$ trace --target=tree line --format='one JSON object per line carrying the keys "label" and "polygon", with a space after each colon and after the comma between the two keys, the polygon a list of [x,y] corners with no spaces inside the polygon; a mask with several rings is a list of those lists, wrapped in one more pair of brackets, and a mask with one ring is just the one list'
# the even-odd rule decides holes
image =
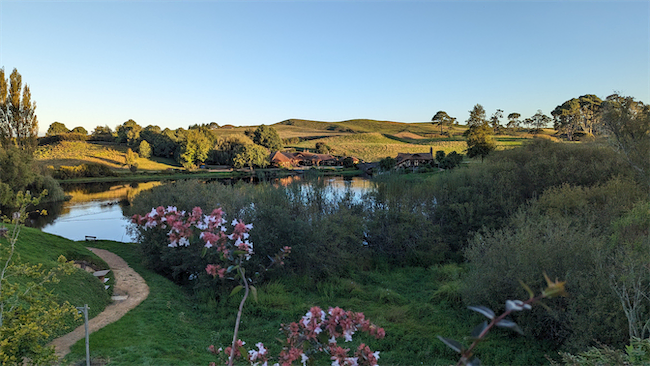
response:
{"label": "tree line", "polygon": [[[83,140],[100,141],[124,144],[141,157],[148,158],[152,156],[173,159],[186,168],[194,168],[203,164],[228,165],[238,168],[245,167],[266,167],[269,163],[268,158],[270,152],[279,150],[283,147],[282,142],[276,130],[270,126],[262,125],[254,129],[246,130],[244,135],[220,135],[215,131],[220,127],[215,123],[190,125],[188,129],[180,128],[173,130],[168,128],[162,129],[158,126],[152,125],[143,127],[131,119],[116,127],[114,131],[109,126],[97,126],[87,137],[82,127],[78,127],[70,130],[61,122],[53,122],[47,131],[46,138],[42,139],[41,144],[53,143],[62,140]],[[127,165],[134,167],[135,157]]]}

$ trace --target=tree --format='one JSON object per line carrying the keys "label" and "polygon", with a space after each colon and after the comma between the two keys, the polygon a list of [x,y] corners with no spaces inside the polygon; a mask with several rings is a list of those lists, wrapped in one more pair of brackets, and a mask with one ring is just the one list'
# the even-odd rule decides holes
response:
{"label": "tree", "polygon": [[450,126],[454,124],[456,120],[456,118],[451,117],[444,111],[438,111],[432,118],[432,124],[440,126],[441,130],[441,134],[443,134],[443,126],[448,125],[446,126]]}
{"label": "tree", "polygon": [[135,172],[135,170],[137,170],[138,165],[137,160],[138,158],[138,154],[134,153],[130,147],[127,151],[125,158],[125,165],[127,165],[131,171]]}
{"label": "tree", "polygon": [[130,146],[135,146],[140,137],[140,133],[142,129],[134,120],[130,119],[121,125],[117,127],[116,131],[118,143],[125,143]]}
{"label": "tree", "polygon": [[214,143],[199,129],[190,129],[184,133],[184,138],[181,144],[180,149],[179,162],[187,167],[197,165],[199,165],[207,160],[210,151]]}
{"label": "tree", "polygon": [[46,133],[46,136],[52,136],[70,132],[70,131],[63,123],[59,122],[53,122],[49,127]]}
{"label": "tree", "polygon": [[242,168],[247,165],[252,171],[253,166],[264,167],[269,166],[269,155],[267,150],[262,146],[255,144],[247,144],[240,147],[238,152],[235,155],[233,159],[233,164],[235,168]]}
{"label": "tree", "polygon": [[554,118],[554,127],[558,132],[566,134],[569,140],[573,140],[575,132],[580,131],[589,134],[593,134],[593,128],[597,122],[602,101],[596,96],[592,94],[588,94],[565,101],[562,105],[557,106],[551,113]]}
{"label": "tree", "polygon": [[392,169],[396,164],[396,159],[390,156],[380,160],[379,165],[380,169],[383,171],[388,171]]}
{"label": "tree", "polygon": [[506,127],[510,129],[516,129],[520,127],[520,123],[519,119],[522,115],[516,112],[512,112],[514,113],[511,113],[507,116],[508,120]]}
{"label": "tree", "polygon": [[635,101],[633,97],[626,97],[614,94],[607,97],[602,104],[602,112],[599,126],[599,130],[607,136],[612,147],[623,156],[630,166],[637,171],[644,183],[650,188],[650,106],[646,105],[639,101]]}
{"label": "tree", "polygon": [[35,146],[37,141],[38,123],[35,112],[36,104],[31,101],[31,92],[28,85],[22,86],[22,77],[15,68],[7,81],[5,77],[4,68],[0,68],[0,143],[3,146],[14,145],[32,151]]}
{"label": "tree", "polygon": [[482,105],[476,104],[470,112],[469,110],[470,116],[466,122],[469,127],[476,126],[487,125],[486,114],[484,109]]}
{"label": "tree", "polygon": [[473,125],[468,129],[467,138],[467,147],[468,145],[467,153],[468,157],[472,158],[477,156],[481,156],[482,161],[488,154],[496,148],[496,144],[492,136],[493,131],[486,123],[481,125]]}
{"label": "tree", "polygon": [[534,130],[532,132],[537,133],[541,132],[542,128],[548,125],[552,120],[551,118],[546,115],[540,110],[538,110],[536,114],[526,120],[528,124],[532,126]]}
{"label": "tree", "polygon": [[74,133],[78,133],[84,135],[88,135],[88,131],[83,127],[81,126],[80,126],[73,128],[70,132]]}
{"label": "tree", "polygon": [[115,137],[113,136],[113,132],[109,126],[96,126],[96,127],[91,134],[91,138],[94,140],[101,141],[109,141],[111,142],[115,140]]}
{"label": "tree", "polygon": [[254,131],[252,135],[252,139],[254,143],[265,147],[272,151],[276,151],[281,150],[283,146],[282,141],[278,133],[273,127],[269,126],[261,125]]}
{"label": "tree", "polygon": [[328,154],[330,150],[330,148],[326,143],[322,142],[317,142],[315,145],[315,147],[316,153],[321,154]]}
{"label": "tree", "polygon": [[490,122],[492,127],[495,132],[498,132],[501,126],[500,123],[500,119],[503,118],[503,110],[499,109],[497,109],[497,110],[490,118]]}
{"label": "tree", "polygon": [[139,155],[144,158],[149,158],[151,155],[151,147],[149,143],[145,140],[142,140],[140,143],[138,150],[139,151]]}

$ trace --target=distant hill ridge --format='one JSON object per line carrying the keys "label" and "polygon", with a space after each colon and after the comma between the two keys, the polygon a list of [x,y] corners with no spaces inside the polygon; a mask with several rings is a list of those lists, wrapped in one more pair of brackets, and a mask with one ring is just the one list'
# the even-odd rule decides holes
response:
{"label": "distant hill ridge", "polygon": [[432,133],[431,122],[419,122],[411,123],[388,121],[384,121],[365,119],[355,119],[337,122],[328,122],[299,119],[290,119],[276,123],[275,125],[291,126],[319,130],[355,133],[373,132],[392,133],[409,132],[418,133]]}

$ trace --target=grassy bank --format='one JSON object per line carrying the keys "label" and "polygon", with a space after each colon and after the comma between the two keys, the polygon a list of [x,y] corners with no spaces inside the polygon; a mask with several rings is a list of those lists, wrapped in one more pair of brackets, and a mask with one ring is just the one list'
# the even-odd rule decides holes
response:
{"label": "grassy bank", "polygon": [[[100,258],[85,248],[86,242],[76,242],[57,236],[44,233],[37,229],[23,227],[16,245],[16,253],[14,257],[14,263],[42,264],[44,269],[54,268],[58,265],[57,260],[60,255],[64,255],[69,260],[81,260],[92,264],[99,268],[108,268],[107,264]],[[74,306],[82,306],[87,303],[90,307],[90,315],[94,316],[100,313],[110,302],[110,293],[104,289],[104,285],[91,274],[80,269],[70,275],[64,276],[59,276],[60,282],[49,284],[48,288],[53,291],[58,303],[68,302]],[[51,335],[51,338],[63,334],[82,324],[81,319],[74,322],[70,322],[57,334]],[[8,244],[7,239],[0,237],[0,246],[5,248]]]}
{"label": "grassy bank", "polygon": [[[457,356],[437,339],[437,334],[467,341],[472,327],[483,320],[480,316],[466,309],[458,300],[458,281],[462,268],[454,266],[425,268],[403,268],[390,271],[375,271],[361,272],[347,278],[333,278],[318,283],[307,277],[282,277],[259,287],[259,302],[249,301],[245,307],[240,336],[250,346],[262,340],[274,355],[279,353],[280,324],[299,320],[310,307],[316,305],[323,307],[336,306],[355,311],[363,311],[369,319],[386,329],[386,338],[378,341],[361,335],[355,337],[355,342],[343,345],[347,348],[357,347],[359,341],[364,341],[374,349],[381,351],[380,365],[447,365],[455,362]],[[102,241],[95,246],[109,250],[123,257],[147,282],[150,288],[150,295],[144,302],[119,321],[91,334],[90,347],[93,358],[115,365],[204,365],[216,359],[205,350],[208,345],[227,346],[231,340],[236,309],[241,297],[214,296],[208,293],[192,296],[165,278],[148,270],[141,265],[136,245]],[[527,336],[519,337],[502,330],[494,332],[479,349],[480,358],[487,364],[543,364],[543,345]],[[72,349],[72,353],[65,360],[78,365],[84,357],[84,344],[80,340]],[[325,359],[315,364],[330,364],[330,360]]]}

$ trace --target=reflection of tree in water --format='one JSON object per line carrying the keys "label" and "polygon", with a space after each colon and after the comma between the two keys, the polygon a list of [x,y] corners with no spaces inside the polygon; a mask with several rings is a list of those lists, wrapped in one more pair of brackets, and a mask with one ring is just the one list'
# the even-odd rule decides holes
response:
{"label": "reflection of tree in water", "polygon": [[[49,224],[53,222],[57,218],[61,215],[65,214],[69,212],[69,208],[65,207],[65,202],[56,202],[52,203],[42,204],[34,208],[29,209],[27,221],[26,219],[25,224],[26,226],[40,229]],[[43,211],[41,210],[46,210],[46,215],[41,215],[39,211]]]}

